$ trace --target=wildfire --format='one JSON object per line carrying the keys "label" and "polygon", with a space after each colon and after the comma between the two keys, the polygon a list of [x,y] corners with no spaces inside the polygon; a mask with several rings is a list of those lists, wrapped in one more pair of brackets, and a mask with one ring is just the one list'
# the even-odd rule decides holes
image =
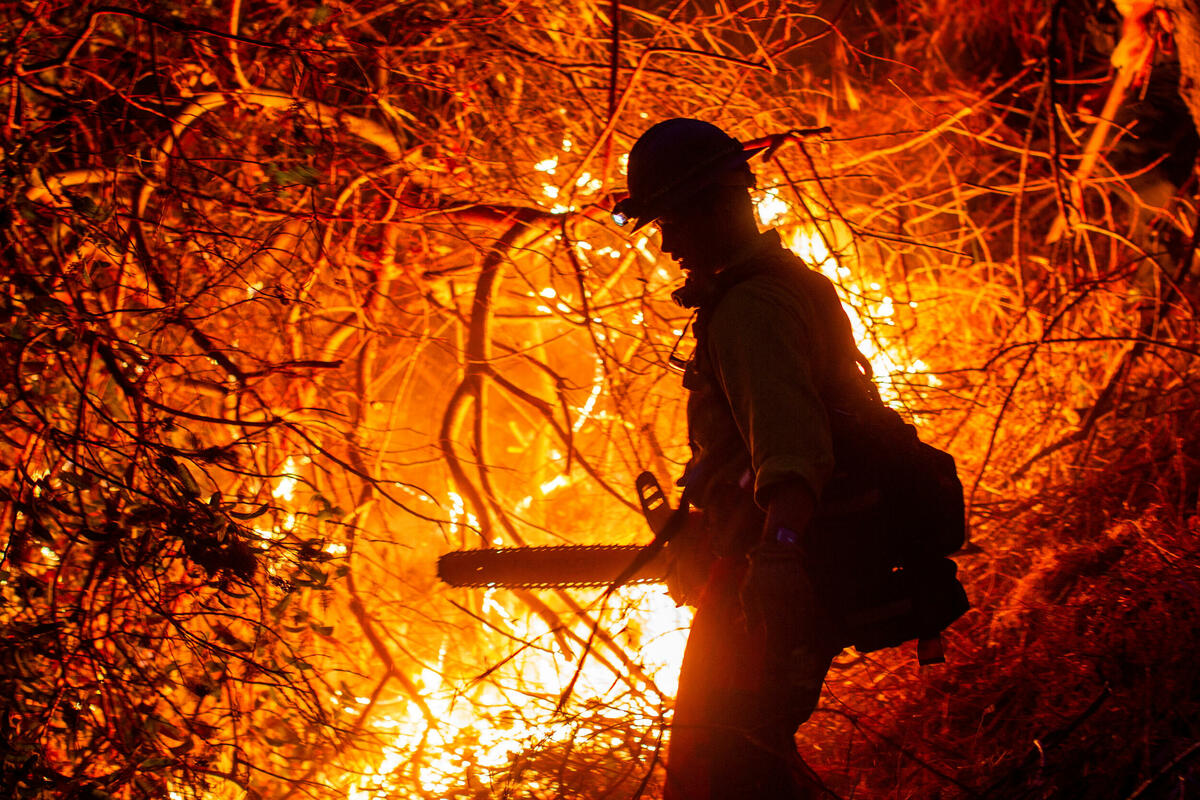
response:
{"label": "wildfire", "polygon": [[[469,798],[495,783],[511,770],[516,754],[575,743],[583,735],[573,715],[551,713],[554,703],[573,678],[579,662],[554,654],[555,633],[540,616],[512,614],[495,595],[498,590],[487,590],[481,608],[515,641],[529,643],[509,659],[502,672],[490,675],[488,681],[457,681],[449,678],[449,651],[444,646],[438,664],[421,670],[416,683],[434,719],[399,698],[372,726],[390,738],[379,762],[366,770],[348,790],[347,800],[367,800],[383,796],[395,798]],[[622,607],[628,609],[618,623],[628,631],[630,649],[637,652],[637,667],[648,681],[620,674],[603,657],[586,658],[574,687],[575,696],[591,705],[609,709],[612,725],[627,721],[631,711],[620,702],[623,681],[631,682],[637,691],[660,702],[676,692],[678,665],[690,622],[690,610],[676,608],[660,587],[628,587],[621,592]],[[588,638],[589,626],[581,622],[573,627],[580,640]],[[523,784],[523,796],[540,797],[539,786]],[[367,698],[351,698],[348,702],[364,703]]]}
{"label": "wildfire", "polygon": [[[348,789],[349,800],[379,797],[476,797],[511,773],[518,755],[567,745],[586,735],[572,716],[555,713],[553,705],[579,669],[573,691],[577,703],[610,710],[613,725],[624,724],[640,711],[621,693],[631,691],[662,705],[673,696],[691,617],[690,609],[675,607],[660,586],[623,588],[619,620],[611,612],[601,615],[601,625],[624,636],[620,643],[636,662],[636,674],[597,648],[579,667],[578,654],[561,652],[562,631],[553,630],[543,618],[509,601],[505,590],[488,590],[477,605],[481,616],[511,642],[524,642],[507,655],[493,656],[502,666],[488,671],[486,681],[463,678],[452,647],[444,644],[437,662],[424,668],[414,681],[427,707],[424,711],[400,696],[376,708],[371,727],[387,738],[378,761],[363,772]],[[880,377],[925,369],[921,361],[904,362],[880,330],[893,323],[894,302],[875,284],[856,279],[843,254],[831,252],[828,231],[796,223],[793,209],[772,189],[759,197],[757,207],[762,222],[782,229],[786,245],[807,263],[835,282],[859,344]],[[592,385],[571,427],[577,433],[595,413],[605,388],[603,364],[597,359]],[[554,315],[553,304],[566,314],[568,299],[549,286],[531,292],[543,314]],[[451,492],[450,531],[477,524],[458,495]],[[573,477],[560,473],[538,485],[542,497],[570,486]],[[656,259],[645,238],[625,243],[654,267]],[[553,796],[552,788],[522,782],[523,797]],[[534,170],[553,177],[560,167],[558,156],[536,163]],[[577,246],[578,257],[619,255],[619,250]],[[590,625],[578,620],[573,626],[574,643],[589,639]],[[347,697],[336,700],[347,710],[361,707],[368,699]],[[542,194],[557,201],[561,187],[546,183]],[[641,311],[634,312],[629,323],[639,327],[647,321]],[[526,511],[534,499],[531,495],[516,505]],[[576,185],[586,191],[593,188],[589,177]],[[658,267],[656,274],[666,282],[671,274]],[[891,387],[886,380],[881,388],[887,395]]]}
{"label": "wildfire", "polygon": [[290,456],[286,460],[283,475],[272,490],[272,496],[278,500],[291,501],[294,497],[295,490],[298,484],[298,478],[296,474],[296,464],[294,458]]}
{"label": "wildfire", "polygon": [[[615,644],[595,645],[580,666],[581,644],[592,635],[590,622],[563,612],[569,631],[549,624],[545,616],[533,613],[504,589],[488,590],[470,602],[481,620],[503,636],[490,639],[496,650],[485,657],[491,663],[473,664],[470,650],[445,637],[436,658],[410,676],[411,688],[420,695],[421,704],[397,687],[392,695],[371,699],[340,690],[327,700],[350,719],[360,718],[381,745],[367,766],[329,779],[342,782],[347,800],[373,800],[377,798],[473,798],[485,796],[506,780],[520,780],[520,762],[532,753],[604,746],[608,730],[620,730],[639,720],[645,730],[662,731],[662,714],[677,690],[678,673],[692,615],[690,609],[676,607],[660,586],[635,586],[622,589],[604,610],[591,609]],[[905,361],[881,331],[892,323],[896,305],[877,285],[856,277],[849,255],[830,245],[832,225],[799,224],[793,208],[770,189],[756,199],[761,222],[779,228],[789,249],[835,282],[859,344],[880,377],[925,370],[923,362]],[[586,395],[572,409],[571,433],[580,433],[588,423],[607,418],[605,365],[597,356]],[[675,274],[659,265],[646,236],[614,248],[578,243],[576,253],[581,260],[629,253],[643,259],[665,290]],[[531,289],[529,297],[549,320],[570,318],[572,299],[551,286]],[[271,491],[274,499],[290,504],[303,480],[299,459],[288,457]],[[526,514],[537,498],[564,491],[576,481],[573,474],[556,474],[535,484],[538,491],[514,504],[517,513]],[[477,528],[479,523],[458,493],[448,491],[448,533]],[[568,686],[572,686],[573,708],[587,708],[587,721],[572,711],[556,712],[556,702]],[[552,797],[556,788],[522,779],[521,796]],[[540,161],[533,169],[550,177],[560,169],[558,156]],[[637,309],[625,320],[636,328],[650,325],[649,316]],[[576,181],[575,190],[585,193],[599,189],[586,174]],[[561,187],[546,183],[543,194],[548,201],[557,201]],[[345,555],[345,545],[329,544],[328,553]],[[880,390],[895,396],[886,379]],[[605,341],[605,331],[596,329],[597,341]],[[672,325],[672,337],[684,332]]]}

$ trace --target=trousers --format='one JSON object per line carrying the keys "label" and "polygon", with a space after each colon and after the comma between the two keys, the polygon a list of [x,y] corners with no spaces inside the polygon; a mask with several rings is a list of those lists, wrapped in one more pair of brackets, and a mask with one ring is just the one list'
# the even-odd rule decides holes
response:
{"label": "trousers", "polygon": [[816,708],[824,678],[838,649],[812,642],[770,640],[763,634],[746,629],[738,594],[746,568],[744,559],[720,558],[715,562],[700,597],[684,655],[667,754],[665,800],[810,800],[820,797],[820,784],[796,751],[794,733]]}

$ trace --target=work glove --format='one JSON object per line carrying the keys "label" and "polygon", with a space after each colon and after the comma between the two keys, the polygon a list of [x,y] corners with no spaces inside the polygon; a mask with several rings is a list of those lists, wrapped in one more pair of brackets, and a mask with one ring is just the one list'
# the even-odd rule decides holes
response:
{"label": "work glove", "polygon": [[829,617],[819,600],[807,572],[803,552],[798,544],[778,541],[764,541],[748,554],[748,569],[740,588],[740,597],[749,633],[764,637],[765,669],[779,680],[780,702],[805,711],[797,718],[806,718],[816,704],[830,661],[839,649],[833,635]]}
{"label": "work glove", "polygon": [[748,568],[740,588],[740,597],[747,628],[752,633],[765,634],[769,643],[786,648],[802,643],[812,642],[821,628],[822,616],[814,588],[805,568],[803,552],[798,544],[767,540],[757,545],[748,555]]}
{"label": "work glove", "polygon": [[691,511],[684,526],[668,543],[665,548],[668,570],[666,578],[668,593],[678,606],[688,605],[696,607],[708,581],[716,557],[712,550],[711,537],[699,512]]}

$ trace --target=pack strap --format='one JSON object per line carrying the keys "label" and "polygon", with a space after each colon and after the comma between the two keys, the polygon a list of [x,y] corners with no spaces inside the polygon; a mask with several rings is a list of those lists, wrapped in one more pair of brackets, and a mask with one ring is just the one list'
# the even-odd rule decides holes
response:
{"label": "pack strap", "polygon": [[917,642],[917,658],[920,666],[926,666],[945,663],[945,654],[944,645],[940,632],[930,637],[919,638]]}

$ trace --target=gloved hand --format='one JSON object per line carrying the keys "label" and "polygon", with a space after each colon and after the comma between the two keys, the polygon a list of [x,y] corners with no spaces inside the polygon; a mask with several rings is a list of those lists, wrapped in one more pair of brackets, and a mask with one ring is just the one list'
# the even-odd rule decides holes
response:
{"label": "gloved hand", "polygon": [[668,563],[667,584],[668,593],[678,606],[687,605],[696,606],[709,579],[716,556],[712,550],[711,536],[700,512],[691,511],[683,528],[666,545],[665,552]]}
{"label": "gloved hand", "polygon": [[780,703],[795,711],[797,722],[806,719],[817,703],[830,662],[840,649],[830,616],[820,601],[809,577],[803,549],[795,542],[777,540],[760,543],[748,554],[749,566],[740,588],[740,597],[749,632],[764,637],[764,667],[778,684],[780,691]]}
{"label": "gloved hand", "polygon": [[812,642],[825,623],[811,580],[806,571],[802,551],[799,545],[774,541],[763,541],[748,554],[749,567],[740,587],[740,598],[748,630],[766,635],[768,640],[782,647],[789,647],[804,642]]}

